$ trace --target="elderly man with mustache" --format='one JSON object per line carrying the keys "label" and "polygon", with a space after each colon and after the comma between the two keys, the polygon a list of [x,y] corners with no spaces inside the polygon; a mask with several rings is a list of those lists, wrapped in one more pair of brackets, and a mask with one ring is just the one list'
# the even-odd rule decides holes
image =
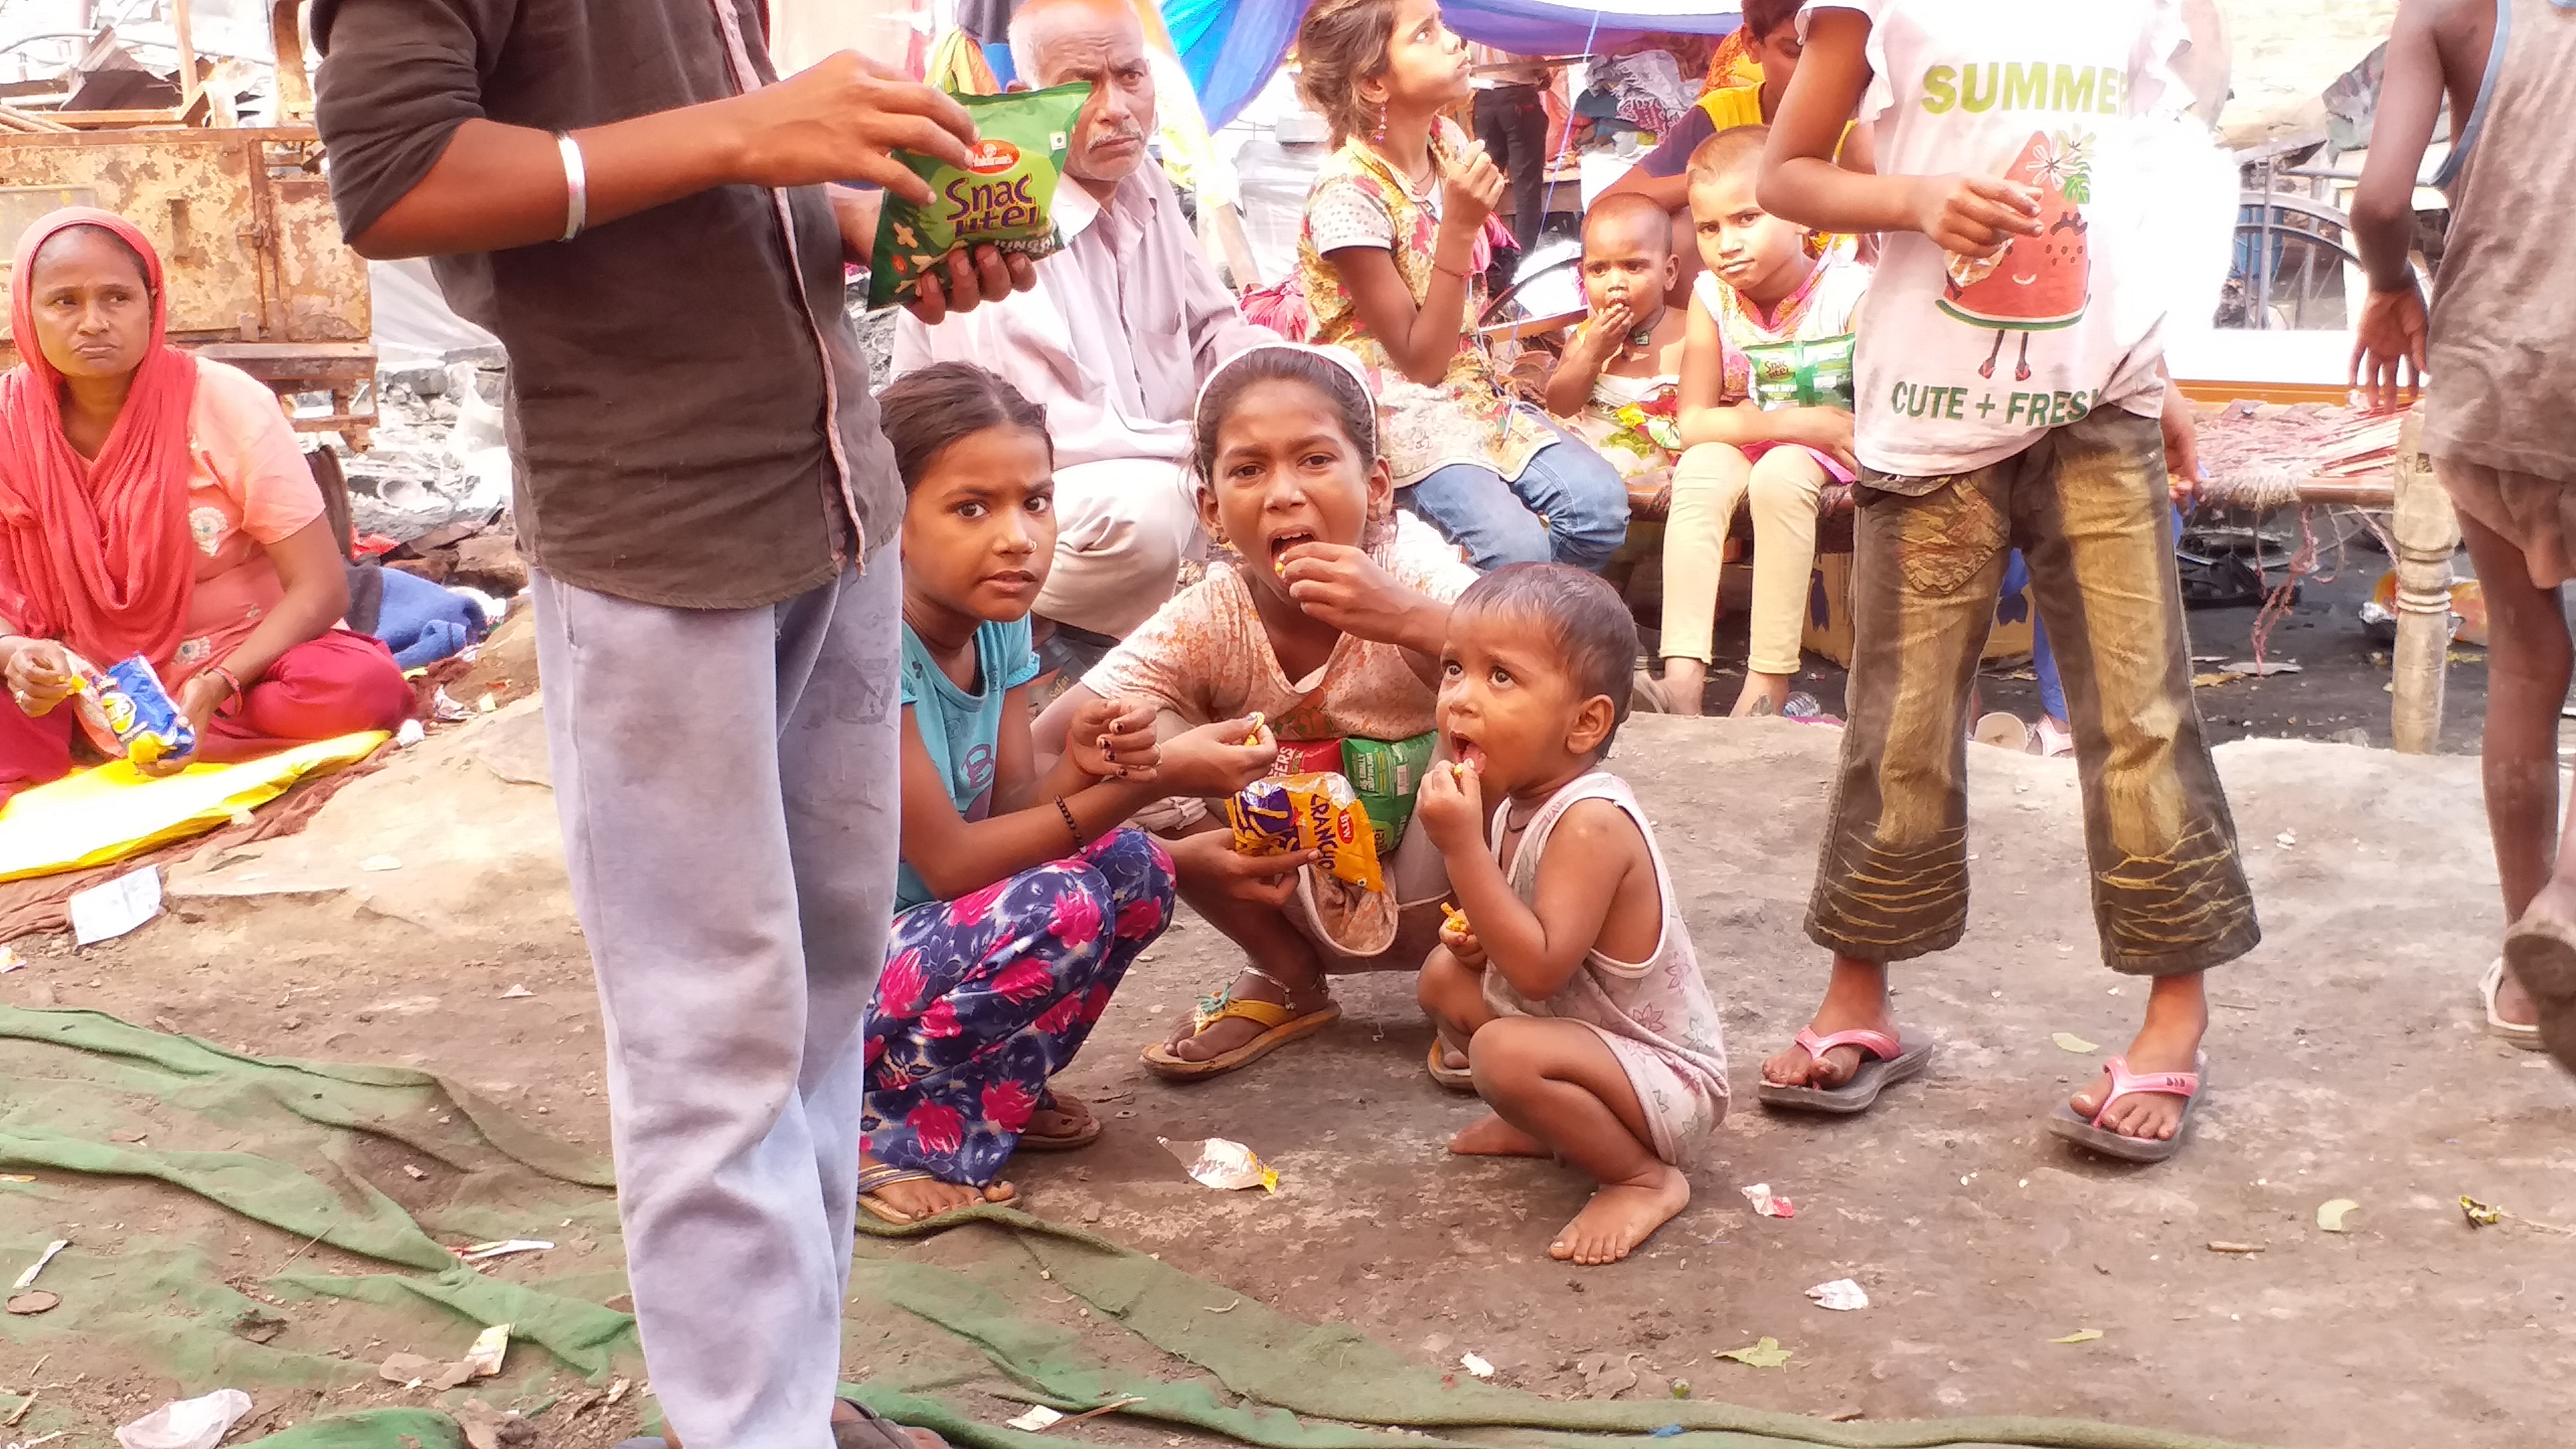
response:
{"label": "elderly man with mustache", "polygon": [[907,314],[899,322],[893,364],[898,375],[947,359],[991,368],[1046,410],[1055,450],[1059,533],[1055,559],[1034,614],[1057,627],[1042,651],[1054,664],[1080,661],[1141,624],[1174,590],[1181,561],[1205,553],[1192,480],[1188,475],[1189,419],[1200,382],[1224,360],[1275,334],[1245,321],[1194,238],[1169,180],[1146,151],[1156,127],[1156,91],[1137,14],[1126,0],[1026,0],[1009,26],[1013,63],[1022,82],[1041,88],[1087,82],[1092,91],[1070,143],[1056,217],[1067,247],[1038,263],[1034,289],[934,325]]}

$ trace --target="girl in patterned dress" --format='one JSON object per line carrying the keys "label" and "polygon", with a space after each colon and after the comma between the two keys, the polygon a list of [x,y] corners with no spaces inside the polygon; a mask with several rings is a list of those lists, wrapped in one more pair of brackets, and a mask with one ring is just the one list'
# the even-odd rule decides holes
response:
{"label": "girl in patterned dress", "polygon": [[1259,777],[1276,745],[1245,746],[1251,722],[1228,719],[1156,745],[1151,711],[1103,699],[1078,712],[1062,759],[1039,759],[1031,743],[1027,691],[1038,670],[1027,621],[1054,554],[1052,454],[1043,411],[990,372],[953,362],[911,373],[883,393],[882,417],[907,493],[903,530],[902,853],[895,920],[866,1028],[861,1206],[898,1225],[1015,1193],[997,1174],[1015,1150],[1070,1150],[1097,1139],[1102,1125],[1083,1105],[1047,1086],[1079,1050],[1133,959],[1167,927],[1174,900],[1174,866],[1158,842],[1121,822],[1173,788],[1226,792]]}
{"label": "girl in patterned dress", "polygon": [[1471,93],[1467,44],[1444,27],[1436,0],[1322,0],[1310,10],[1299,32],[1300,92],[1333,126],[1335,143],[1311,190],[1299,246],[1299,272],[1313,317],[1312,340],[1354,352],[1369,371],[1380,408],[1385,450],[1401,503],[1431,522],[1480,568],[1552,559],[1592,570],[1604,565],[1626,535],[1627,497],[1617,470],[1590,447],[1551,426],[1539,409],[1508,394],[1474,322],[1484,307],[1485,223],[1506,183],[1482,147],[1439,114]]}

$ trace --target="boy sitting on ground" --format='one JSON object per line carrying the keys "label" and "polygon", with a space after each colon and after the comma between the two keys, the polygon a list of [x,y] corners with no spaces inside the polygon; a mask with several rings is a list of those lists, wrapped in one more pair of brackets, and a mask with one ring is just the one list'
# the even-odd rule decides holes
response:
{"label": "boy sitting on ground", "polygon": [[1690,1201],[1680,1165],[1721,1120],[1729,1098],[1720,1024],[1652,832],[1629,787],[1600,763],[1626,714],[1637,629],[1618,595],[1603,580],[1564,565],[1515,564],[1470,586],[1453,607],[1443,656],[1438,728],[1456,763],[1433,768],[1420,792],[1415,824],[1439,847],[1464,914],[1445,927],[1420,976],[1419,998],[1447,1047],[1467,1055],[1477,1092],[1493,1111],[1454,1136],[1449,1150],[1462,1155],[1558,1157],[1590,1173],[1602,1186],[1548,1249],[1555,1259],[1589,1265],[1620,1261]]}
{"label": "boy sitting on ground", "polygon": [[1581,271],[1589,315],[1576,331],[1547,384],[1545,399],[1549,412],[1613,463],[1629,487],[1632,516],[1661,517],[1679,444],[1676,416],[1680,365],[1685,335],[1685,313],[1667,302],[1678,267],[1665,214],[1650,200],[1632,193],[1601,198],[1585,217]]}

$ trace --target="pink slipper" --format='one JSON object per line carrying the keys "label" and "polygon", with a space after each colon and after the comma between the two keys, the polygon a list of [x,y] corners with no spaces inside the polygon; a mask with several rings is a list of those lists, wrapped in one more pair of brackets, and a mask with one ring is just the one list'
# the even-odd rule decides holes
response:
{"label": "pink slipper", "polygon": [[1837,1046],[1858,1046],[1865,1056],[1850,1081],[1841,1087],[1829,1089],[1761,1082],[1757,1099],[1768,1106],[1846,1116],[1868,1110],[1886,1087],[1921,1074],[1934,1052],[1929,1042],[1907,1047],[1897,1035],[1868,1029],[1845,1031],[1819,1037],[1811,1027],[1800,1030],[1793,1043],[1817,1060]]}
{"label": "pink slipper", "polygon": [[[2197,1071],[2139,1074],[2128,1072],[2124,1057],[2110,1057],[2106,1064],[2112,1079],[2112,1089],[2090,1121],[2076,1113],[2068,1102],[2061,1100],[2049,1115],[2046,1125],[2053,1134],[2103,1155],[2130,1162],[2151,1163],[2166,1161],[2179,1151],[2198,1102],[2198,1094],[2206,1075],[2206,1053],[2197,1053]],[[2100,1125],[2111,1106],[2125,1096],[2140,1093],[2165,1093],[2183,1098],[2183,1114],[2172,1139],[2147,1139],[2125,1135]]]}

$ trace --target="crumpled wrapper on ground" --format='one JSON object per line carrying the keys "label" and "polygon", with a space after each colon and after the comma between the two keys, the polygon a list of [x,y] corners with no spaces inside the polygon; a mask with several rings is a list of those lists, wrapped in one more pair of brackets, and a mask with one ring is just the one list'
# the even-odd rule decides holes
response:
{"label": "crumpled wrapper on ground", "polygon": [[254,1407],[251,1396],[236,1389],[224,1389],[193,1399],[172,1402],[115,1430],[115,1437],[125,1449],[214,1449],[231,1427]]}
{"label": "crumpled wrapper on ground", "polygon": [[1161,1145],[1183,1164],[1189,1176],[1209,1187],[1231,1191],[1257,1187],[1275,1194],[1280,1174],[1264,1163],[1246,1145],[1218,1137],[1194,1142],[1180,1142],[1157,1138]]}

